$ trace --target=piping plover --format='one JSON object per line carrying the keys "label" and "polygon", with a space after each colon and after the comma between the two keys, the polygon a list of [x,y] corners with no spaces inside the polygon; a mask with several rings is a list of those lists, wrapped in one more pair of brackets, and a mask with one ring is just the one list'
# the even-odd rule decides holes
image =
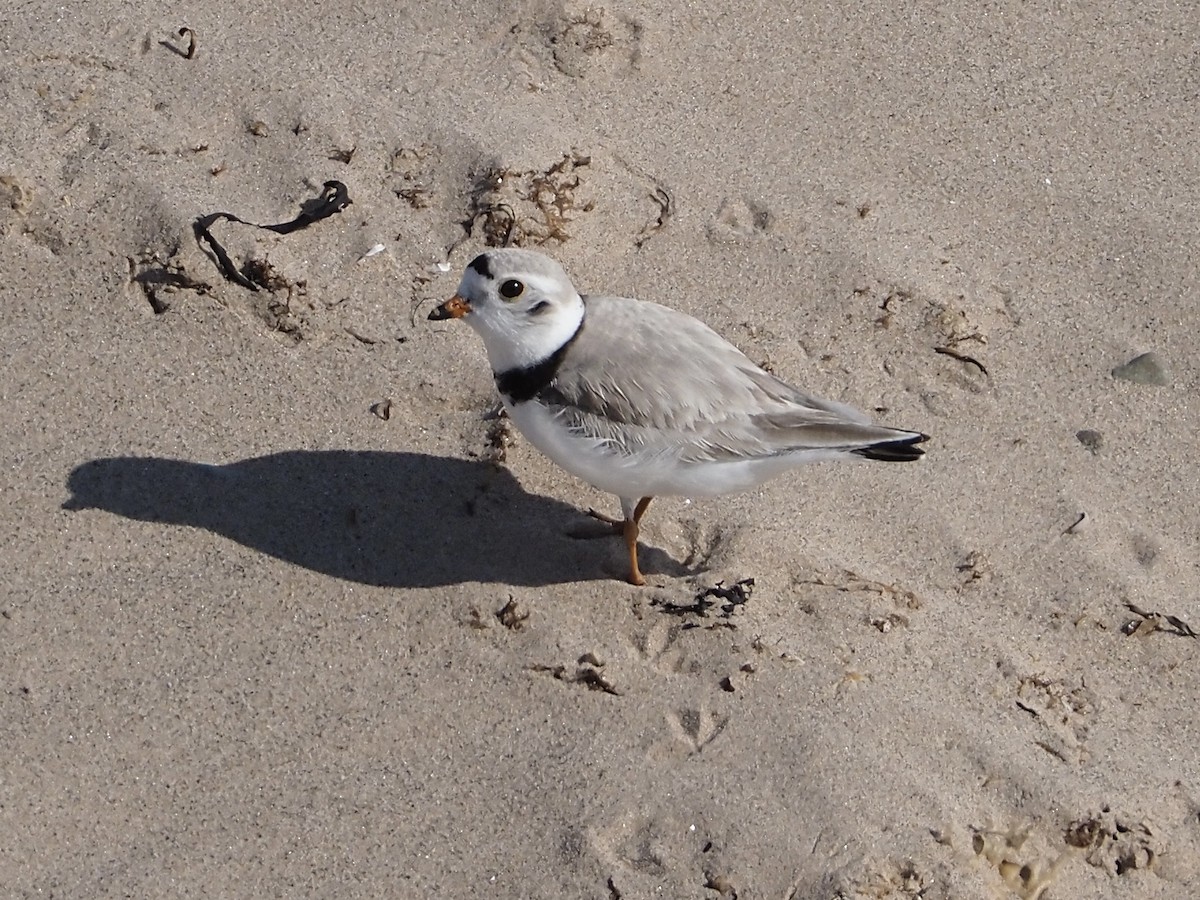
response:
{"label": "piping plover", "polygon": [[559,264],[542,254],[520,249],[494,249],[477,256],[465,270],[455,296],[428,314],[431,321],[462,317],[481,336],[507,413],[526,438],[560,467],[620,499],[622,519],[591,514],[614,525],[628,545],[631,584],[645,584],[636,559],[639,523],[654,495],[711,496],[748,489],[801,463],[854,457],[890,461],[912,461],[922,456],[923,433],[873,424],[867,416],[849,406],[811,396],[769,374],[706,325],[681,312],[650,302],[604,295],[580,296]]}

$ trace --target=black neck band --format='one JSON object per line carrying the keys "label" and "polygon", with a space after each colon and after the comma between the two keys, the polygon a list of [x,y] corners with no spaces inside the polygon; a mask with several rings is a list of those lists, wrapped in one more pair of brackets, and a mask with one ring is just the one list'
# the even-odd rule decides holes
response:
{"label": "black neck band", "polygon": [[579,326],[569,339],[553,353],[540,362],[494,374],[495,381],[500,392],[513,404],[525,402],[533,398],[552,382],[568,351],[583,330],[584,323],[582,319]]}

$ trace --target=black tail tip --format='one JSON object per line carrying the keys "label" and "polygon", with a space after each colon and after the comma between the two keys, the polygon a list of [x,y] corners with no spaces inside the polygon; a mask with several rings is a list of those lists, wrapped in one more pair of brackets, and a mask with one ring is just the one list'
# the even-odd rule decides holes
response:
{"label": "black tail tip", "polygon": [[924,450],[915,446],[928,440],[930,436],[923,434],[918,434],[909,438],[881,442],[853,451],[857,455],[870,460],[889,461],[915,461],[924,455]]}

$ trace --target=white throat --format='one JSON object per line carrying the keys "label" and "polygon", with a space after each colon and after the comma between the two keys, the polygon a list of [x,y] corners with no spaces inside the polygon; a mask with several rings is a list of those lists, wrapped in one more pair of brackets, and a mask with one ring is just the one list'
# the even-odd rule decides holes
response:
{"label": "white throat", "polygon": [[528,367],[544,361],[574,336],[583,320],[585,309],[582,299],[576,295],[572,302],[560,304],[540,315],[516,318],[503,309],[491,315],[482,310],[467,316],[466,320],[480,335],[483,340],[491,368],[497,373]]}

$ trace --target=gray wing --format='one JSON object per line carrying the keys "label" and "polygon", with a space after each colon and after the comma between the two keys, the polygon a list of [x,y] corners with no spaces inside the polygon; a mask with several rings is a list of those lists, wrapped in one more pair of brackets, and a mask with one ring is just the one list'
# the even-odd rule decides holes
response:
{"label": "gray wing", "polygon": [[587,296],[585,325],[551,384],[538,396],[575,431],[602,441],[623,453],[663,453],[691,462],[749,459],[803,451],[851,451],[917,434],[872,424],[865,415],[848,406],[808,395],[766,372],[704,324],[680,312],[655,304],[631,299]]}

